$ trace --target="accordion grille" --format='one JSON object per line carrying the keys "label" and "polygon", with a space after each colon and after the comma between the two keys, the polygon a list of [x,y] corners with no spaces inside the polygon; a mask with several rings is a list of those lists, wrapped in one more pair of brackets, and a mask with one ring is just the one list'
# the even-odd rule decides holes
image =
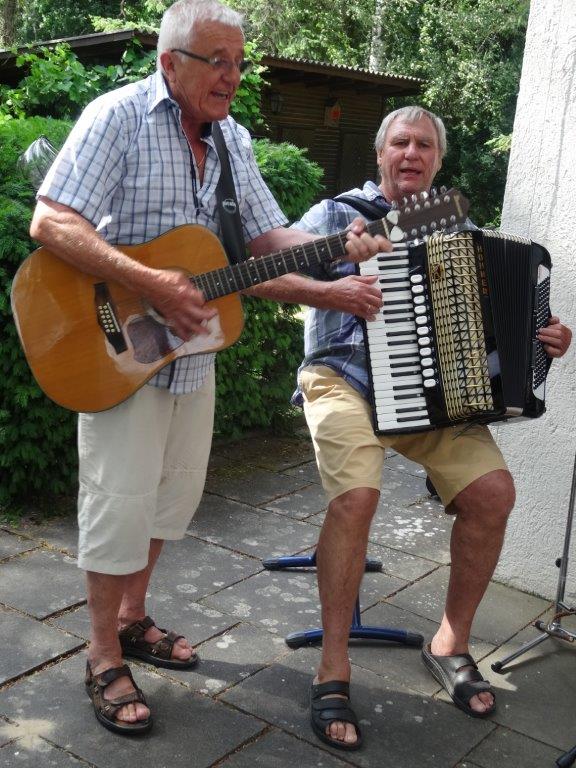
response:
{"label": "accordion grille", "polygon": [[447,416],[452,420],[465,419],[478,412],[494,409],[485,341],[474,241],[470,231],[453,234],[438,233],[428,238],[427,249],[429,292],[435,328],[436,354],[442,381]]}

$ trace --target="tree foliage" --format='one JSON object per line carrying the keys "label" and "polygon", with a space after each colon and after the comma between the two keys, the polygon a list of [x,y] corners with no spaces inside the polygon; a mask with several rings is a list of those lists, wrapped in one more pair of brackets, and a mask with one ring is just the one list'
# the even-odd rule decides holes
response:
{"label": "tree foliage", "polygon": [[100,17],[117,19],[119,23],[119,28],[127,28],[132,20],[143,18],[149,15],[149,6],[159,5],[149,0],[92,0],[88,3],[84,0],[17,0],[13,5],[14,21],[12,33],[4,27],[3,40],[5,46],[56,39],[93,33],[97,29],[93,20]]}
{"label": "tree foliage", "polygon": [[379,0],[382,15],[381,33],[376,50],[380,68],[394,74],[422,77],[426,83],[421,102],[442,117],[447,125],[450,151],[445,161],[441,179],[463,189],[471,198],[474,218],[481,224],[497,219],[503,195],[507,166],[506,137],[512,130],[530,0],[393,0]]}
{"label": "tree foliage", "polygon": [[366,66],[370,47],[371,29],[374,10],[374,0],[316,0],[312,3],[301,0],[229,0],[229,4],[245,16],[247,35],[256,40],[267,53],[291,57],[323,61],[346,66]]}

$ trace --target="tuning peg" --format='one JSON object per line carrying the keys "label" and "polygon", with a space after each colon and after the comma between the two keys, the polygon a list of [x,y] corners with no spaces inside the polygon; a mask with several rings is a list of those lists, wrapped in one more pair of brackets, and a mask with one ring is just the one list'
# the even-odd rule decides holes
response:
{"label": "tuning peg", "polygon": [[441,186],[440,189],[440,194],[443,195],[447,192],[447,188],[445,186]]}
{"label": "tuning peg", "polygon": [[391,206],[391,210],[397,210],[398,208],[398,204],[396,200],[393,200]]}
{"label": "tuning peg", "polygon": [[427,191],[422,191],[420,194],[420,198],[425,201],[426,200],[428,199],[429,195]]}
{"label": "tuning peg", "polygon": [[437,193],[437,191],[435,187],[432,187],[430,191],[430,196],[432,197],[436,197]]}
{"label": "tuning peg", "polygon": [[389,238],[391,242],[400,242],[405,239],[405,234],[403,230],[398,226],[394,226],[390,232]]}
{"label": "tuning peg", "polygon": [[399,217],[400,215],[398,209],[393,209],[388,212],[388,213],[385,218],[389,222],[394,225],[398,223]]}

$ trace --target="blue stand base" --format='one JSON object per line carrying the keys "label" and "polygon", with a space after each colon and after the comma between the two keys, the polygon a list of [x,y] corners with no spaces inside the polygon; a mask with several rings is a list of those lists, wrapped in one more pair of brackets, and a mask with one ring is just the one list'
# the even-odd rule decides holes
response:
{"label": "blue stand base", "polygon": [[[396,628],[364,626],[361,621],[359,596],[356,601],[349,637],[356,639],[364,639],[391,642],[414,647],[422,647],[424,640],[423,635]],[[312,568],[316,566],[316,553],[309,556],[288,556],[265,560],[263,562],[264,567],[269,570],[278,570],[294,568]],[[285,639],[286,644],[291,648],[296,648],[321,642],[323,635],[323,629],[312,629],[289,634]],[[374,572],[383,570],[381,562],[367,558],[365,567],[366,571]]]}

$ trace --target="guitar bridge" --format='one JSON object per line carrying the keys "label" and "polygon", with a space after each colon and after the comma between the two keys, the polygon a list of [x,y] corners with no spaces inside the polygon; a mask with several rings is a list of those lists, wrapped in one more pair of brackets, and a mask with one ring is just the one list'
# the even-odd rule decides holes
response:
{"label": "guitar bridge", "polygon": [[128,349],[121,327],[117,319],[115,312],[106,283],[102,282],[95,284],[95,299],[96,311],[98,323],[117,355],[120,354]]}

